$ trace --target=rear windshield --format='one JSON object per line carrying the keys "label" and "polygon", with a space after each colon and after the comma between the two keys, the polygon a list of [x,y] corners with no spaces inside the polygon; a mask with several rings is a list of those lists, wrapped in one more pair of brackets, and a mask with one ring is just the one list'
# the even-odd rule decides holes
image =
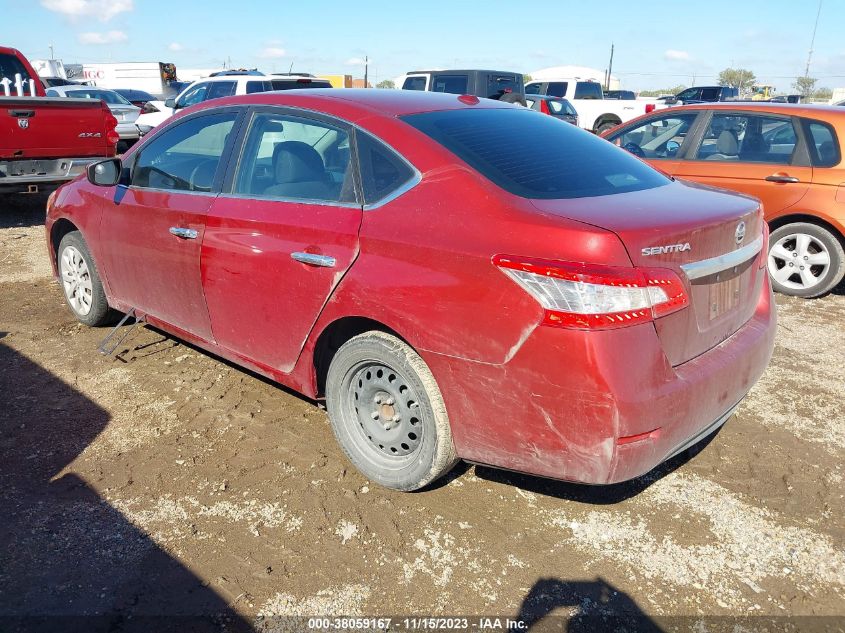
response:
{"label": "rear windshield", "polygon": [[31,79],[26,69],[19,59],[15,56],[7,54],[0,54],[0,80],[7,78],[11,82],[15,82],[15,74],[20,74],[23,81]]}
{"label": "rear windshield", "polygon": [[328,80],[301,78],[299,79],[272,79],[272,89],[277,91],[279,90],[302,89],[331,88],[332,86]]}
{"label": "rear windshield", "polygon": [[110,90],[86,89],[79,89],[77,90],[69,90],[65,91],[65,96],[71,98],[77,98],[98,99],[110,105],[132,105],[127,99],[118,93]]}
{"label": "rear windshield", "polygon": [[403,120],[445,147],[497,185],[512,194],[531,199],[552,199],[589,197],[636,191],[658,187],[670,183],[669,179],[621,149],[604,140],[565,122],[527,109],[516,108],[498,109],[466,109],[432,112],[403,116]]}

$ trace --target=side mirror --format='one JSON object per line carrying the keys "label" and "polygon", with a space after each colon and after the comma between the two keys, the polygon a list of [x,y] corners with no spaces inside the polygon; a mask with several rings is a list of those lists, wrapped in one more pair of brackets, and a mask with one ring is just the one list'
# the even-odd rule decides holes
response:
{"label": "side mirror", "polygon": [[117,185],[120,180],[122,169],[122,164],[120,158],[114,158],[101,161],[88,165],[86,172],[88,181],[97,186],[109,187]]}
{"label": "side mirror", "polygon": [[169,98],[165,101],[164,106],[173,109],[177,109],[175,98]]}
{"label": "side mirror", "polygon": [[677,153],[680,148],[680,143],[673,140],[671,140],[666,143],[666,153],[668,157],[674,157]]}

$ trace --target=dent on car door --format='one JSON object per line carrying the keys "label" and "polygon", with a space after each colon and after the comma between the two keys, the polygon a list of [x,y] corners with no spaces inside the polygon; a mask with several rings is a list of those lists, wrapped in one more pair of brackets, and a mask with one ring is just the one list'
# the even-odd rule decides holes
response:
{"label": "dent on car door", "polygon": [[686,153],[687,159],[679,162],[675,170],[677,176],[705,184],[724,188],[757,197],[763,202],[767,216],[778,213],[796,204],[807,192],[812,179],[812,168],[795,121],[792,117],[766,113],[718,111],[713,113],[704,125],[696,146]]}
{"label": "dent on car door", "polygon": [[230,146],[240,113],[236,108],[221,112],[191,116],[160,132],[134,155],[129,180],[116,188],[113,198],[106,201],[100,229],[104,266],[112,293],[125,309],[134,309],[210,341],[211,330],[200,279],[200,250],[205,224],[206,213],[213,200],[222,164]]}
{"label": "dent on car door", "polygon": [[271,109],[254,111],[242,140],[239,161],[234,161],[228,190],[219,196],[209,212],[202,250],[203,284],[215,339],[220,345],[260,365],[286,372],[292,368],[311,329],[336,285],[357,256],[362,210],[356,191],[354,162],[350,144],[351,130],[347,125],[303,116],[283,110]]}

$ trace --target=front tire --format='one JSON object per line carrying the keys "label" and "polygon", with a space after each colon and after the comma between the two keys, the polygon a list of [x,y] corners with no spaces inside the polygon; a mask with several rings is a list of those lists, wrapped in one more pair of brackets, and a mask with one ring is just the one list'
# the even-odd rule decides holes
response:
{"label": "front tire", "polygon": [[326,384],[326,403],[333,431],[341,447],[354,466],[368,479],[388,488],[404,491],[420,489],[448,472],[457,461],[445,405],[434,378],[425,362],[411,347],[396,337],[383,332],[371,331],[354,337],[342,345],[335,354],[329,367]]}
{"label": "front tire", "polygon": [[67,303],[76,318],[84,324],[93,327],[107,324],[112,316],[98,272],[92,256],[80,232],[74,231],[66,234],[61,240],[57,253],[57,262],[60,282]]}
{"label": "front tire", "polygon": [[832,232],[821,226],[812,223],[798,222],[782,226],[771,233],[768,257],[768,268],[774,290],[782,294],[806,298],[818,297],[832,290],[845,276],[845,254],[842,243]]}

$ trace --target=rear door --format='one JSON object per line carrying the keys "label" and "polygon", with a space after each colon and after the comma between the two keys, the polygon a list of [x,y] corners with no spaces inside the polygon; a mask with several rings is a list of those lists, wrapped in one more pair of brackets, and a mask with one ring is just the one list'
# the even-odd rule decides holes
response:
{"label": "rear door", "polygon": [[354,162],[351,150],[351,127],[342,122],[309,115],[297,110],[267,107],[254,109],[240,145],[240,157],[231,168],[226,189],[209,210],[202,250],[203,285],[215,338],[219,344],[252,361],[287,373],[292,369],[308,335],[329,296],[357,256],[362,207],[358,200]]}
{"label": "rear door", "polygon": [[764,113],[720,111],[708,113],[694,146],[684,153],[685,158],[673,166],[673,175],[700,183],[723,188],[753,196],[762,200],[766,214],[777,214],[794,205],[804,197],[812,180],[812,171],[796,121],[793,117]]}
{"label": "rear door", "polygon": [[213,340],[202,288],[200,268],[200,252],[205,230],[206,215],[217,193],[225,157],[232,147],[241,111],[238,107],[190,116],[160,132],[131,157],[131,179],[128,185],[118,186],[112,199],[107,201],[102,215],[99,240],[112,294],[129,306],[206,340]]}

